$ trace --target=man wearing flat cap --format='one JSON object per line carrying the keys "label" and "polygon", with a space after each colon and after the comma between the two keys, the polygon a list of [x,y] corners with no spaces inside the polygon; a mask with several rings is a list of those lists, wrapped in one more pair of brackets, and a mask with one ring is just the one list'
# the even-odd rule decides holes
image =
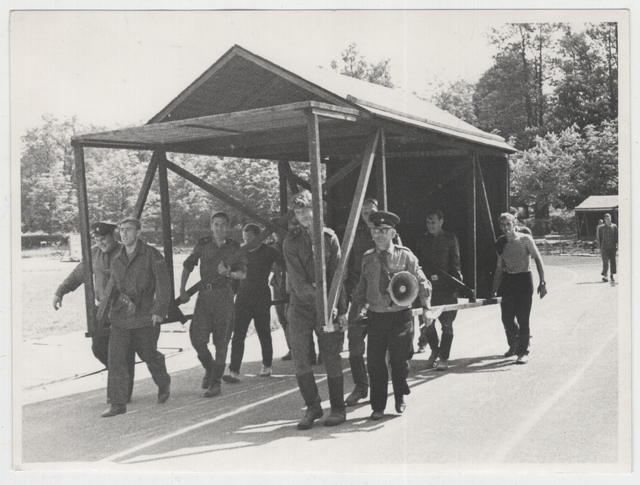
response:
{"label": "man wearing flat cap", "polygon": [[367,363],[370,382],[370,399],[373,412],[371,416],[373,420],[383,419],[387,398],[388,370],[385,358],[388,350],[390,357],[391,373],[396,412],[400,414],[404,411],[406,406],[404,396],[410,393],[406,380],[409,372],[409,361],[413,352],[413,332],[412,301],[401,307],[391,299],[388,289],[392,276],[405,270],[415,277],[418,283],[419,293],[425,319],[430,306],[431,285],[420,268],[417,258],[408,248],[394,244],[392,240],[396,233],[395,228],[400,220],[397,215],[384,211],[376,211],[368,217],[373,225],[371,232],[376,247],[364,253],[360,278],[352,301],[361,309],[365,310],[368,318]]}
{"label": "man wearing flat cap", "polygon": [[[96,243],[91,249],[95,294],[98,304],[106,297],[105,292],[110,274],[110,263],[122,247],[115,236],[116,224],[101,221],[91,224],[90,231]],[[53,302],[54,309],[58,310],[62,305],[62,301],[65,294],[75,291],[78,287],[84,283],[84,263],[80,262],[76,267],[57,289]],[[92,351],[94,355],[104,366],[108,368],[108,361],[109,327],[110,323],[108,321],[104,328],[95,331],[91,334],[92,342]],[[130,377],[128,396],[128,401],[130,401],[133,386],[135,367],[135,353],[132,348],[127,357],[127,365]]]}
{"label": "man wearing flat cap", "polygon": [[[331,409],[330,415],[324,421],[324,426],[336,426],[346,421],[346,408],[344,398],[344,385],[340,352],[342,345],[342,332],[326,332],[318,326],[316,307],[316,286],[314,255],[319,248],[315,248],[312,201],[312,194],[306,189],[292,197],[292,208],[301,227],[290,230],[283,244],[283,248],[290,291],[290,299],[287,317],[289,326],[289,337],[298,385],[306,406],[305,416],[296,424],[299,430],[311,429],[315,421],[323,416],[321,401],[310,360],[310,341],[314,331],[317,335],[319,348],[326,369]],[[323,241],[326,265],[327,289],[331,286],[332,280],[340,261],[341,254],[338,239],[334,231],[328,228],[323,228]],[[347,302],[344,290],[342,287],[337,305],[337,320],[343,327],[346,323]]]}

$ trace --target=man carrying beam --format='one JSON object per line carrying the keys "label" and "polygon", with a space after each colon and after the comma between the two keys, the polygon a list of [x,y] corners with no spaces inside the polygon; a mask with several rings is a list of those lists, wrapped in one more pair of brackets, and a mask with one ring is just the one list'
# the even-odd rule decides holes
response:
{"label": "man carrying beam", "polygon": [[[327,371],[331,414],[324,422],[324,426],[336,426],[346,421],[343,378],[340,352],[342,345],[342,332],[325,332],[322,328],[318,328],[314,258],[314,252],[320,249],[314,247],[312,195],[309,191],[305,190],[293,196],[292,203],[294,212],[301,227],[292,230],[284,241],[283,248],[290,286],[290,300],[288,312],[289,336],[297,381],[307,408],[305,415],[296,427],[301,430],[310,429],[315,421],[323,416],[320,397],[309,357],[310,338],[315,330],[318,338],[319,350],[323,357],[323,361]],[[340,261],[341,252],[337,237],[331,229],[325,227],[323,240],[326,259],[326,278],[329,286]],[[343,289],[338,300],[336,321],[342,326],[346,325],[346,315],[347,307],[346,296]]]}

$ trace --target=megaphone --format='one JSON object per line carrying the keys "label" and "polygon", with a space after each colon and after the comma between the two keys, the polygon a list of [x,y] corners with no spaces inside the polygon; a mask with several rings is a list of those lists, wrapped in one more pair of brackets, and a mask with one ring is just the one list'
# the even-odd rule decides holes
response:
{"label": "megaphone", "polygon": [[388,292],[393,302],[394,303],[399,306],[410,306],[418,295],[419,291],[418,282],[416,277],[408,271],[402,271],[395,274],[390,281],[388,288]]}

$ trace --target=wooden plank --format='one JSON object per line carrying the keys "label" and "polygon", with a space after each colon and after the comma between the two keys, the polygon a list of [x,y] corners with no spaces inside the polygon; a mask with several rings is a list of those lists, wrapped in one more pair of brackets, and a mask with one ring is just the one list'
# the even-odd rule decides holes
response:
{"label": "wooden plank", "polygon": [[476,213],[477,215],[476,202],[476,169],[475,160],[472,156],[471,161],[471,169],[468,176],[467,204],[468,210],[467,214],[468,220],[468,243],[467,247],[468,259],[468,274],[469,286],[475,290],[477,287],[477,243],[476,235],[477,227]]}
{"label": "wooden plank", "polygon": [[482,170],[477,152],[474,151],[474,162],[477,168],[477,172],[483,197],[484,206],[486,210],[485,213],[488,225],[491,230],[492,237],[493,237],[492,241],[495,243],[496,239],[496,235],[494,227],[493,222],[488,196]]}
{"label": "wooden plank", "polygon": [[308,131],[309,153],[311,188],[313,212],[313,232],[312,236],[315,274],[317,323],[327,330],[331,328],[329,318],[327,296],[326,263],[324,240],[324,228],[321,169],[320,141],[318,121],[318,116],[312,113],[308,113]]}
{"label": "wooden plank", "polygon": [[311,190],[311,184],[297,175],[293,173],[290,164],[287,162],[282,163],[282,168],[284,175],[293,185],[291,189],[294,194],[299,191],[298,185],[308,190]]}
{"label": "wooden plank", "polygon": [[445,149],[443,150],[424,150],[400,152],[392,152],[387,154],[387,158],[391,159],[398,158],[418,158],[441,157],[457,157],[464,156],[468,154],[468,150],[450,149]]}
{"label": "wooden plank", "polygon": [[288,207],[287,179],[284,173],[284,167],[283,169],[284,162],[278,162],[279,186],[280,213],[282,215],[286,214]]}
{"label": "wooden plank", "polygon": [[[439,312],[441,308],[443,313],[449,311],[457,311],[474,308],[491,305],[497,304],[501,302],[501,297],[490,299],[478,299],[472,302],[466,303],[460,303],[435,306],[431,308],[432,312]],[[420,309],[412,309],[412,316],[417,316],[422,315],[423,311],[420,307]]]}
{"label": "wooden plank", "polygon": [[196,124],[197,123],[192,123],[183,125],[184,126],[194,128],[207,130],[212,131],[216,131],[225,133],[236,134],[242,134],[245,132],[241,131],[224,128],[212,126]]}
{"label": "wooden plank", "polygon": [[152,185],[155,174],[157,167],[157,157],[154,153],[148,166],[136,203],[134,207],[134,215],[137,219],[141,219],[142,214],[147,198],[149,192]]}
{"label": "wooden plank", "polygon": [[341,251],[341,256],[340,263],[333,277],[329,294],[328,305],[329,314],[330,316],[337,304],[340,290],[344,276],[347,270],[348,260],[353,243],[364,199],[375,157],[376,148],[381,135],[381,130],[377,130],[371,136],[360,163],[361,167],[360,173],[356,187],[344,236]]}
{"label": "wooden plank", "polygon": [[264,218],[251,209],[247,207],[241,202],[218,188],[208,183],[172,162],[167,160],[165,163],[166,167],[207,192],[237,210],[252,218],[254,220],[262,224],[283,237],[286,236],[286,230],[271,223],[268,219]]}
{"label": "wooden plank", "polygon": [[90,336],[99,329],[96,324],[95,313],[95,295],[93,274],[92,267],[91,244],[87,190],[84,157],[84,150],[82,146],[74,146],[74,157],[76,177],[76,183],[79,213],[79,224],[80,228],[83,269],[85,302],[87,321],[87,336]]}
{"label": "wooden plank", "polygon": [[384,128],[381,128],[380,156],[376,165],[376,192],[380,211],[381,210],[386,211],[388,206],[387,197],[387,180],[386,161],[387,157],[386,150],[386,134]]}
{"label": "wooden plank", "polygon": [[324,193],[341,181],[354,170],[362,164],[361,158],[355,158],[350,162],[344,166],[337,172],[333,175],[324,183],[322,188]]}

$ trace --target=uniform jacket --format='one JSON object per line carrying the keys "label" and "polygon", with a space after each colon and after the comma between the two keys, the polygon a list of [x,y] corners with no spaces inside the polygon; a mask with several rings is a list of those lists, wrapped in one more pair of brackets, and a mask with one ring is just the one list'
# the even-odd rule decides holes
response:
{"label": "uniform jacket", "polygon": [[617,225],[612,223],[609,227],[605,224],[598,227],[597,232],[597,236],[598,244],[600,249],[616,249],[618,244],[618,230]]}
{"label": "uniform jacket", "polygon": [[433,265],[459,280],[462,281],[459,244],[456,235],[451,232],[444,231],[442,234],[434,235],[428,232],[421,236],[418,242],[418,256],[424,272],[435,290],[449,288],[456,288],[437,274],[429,264]]}
{"label": "uniform jacket", "polygon": [[[142,240],[138,240],[135,251],[131,256],[127,255],[124,246],[112,260],[110,270],[116,292],[115,299],[109,316],[113,326],[124,328],[137,328],[152,325],[151,315],[167,316],[171,295],[171,283],[166,264],[162,255],[158,250],[150,246]],[[123,295],[132,301],[135,306],[133,313],[123,301]]]}
{"label": "uniform jacket", "polygon": [[[393,303],[388,292],[380,293],[380,282],[382,267],[379,249],[371,249],[363,256],[360,280],[354,294],[353,301],[360,308],[369,303],[369,310],[377,313],[394,312],[411,308],[411,304],[404,306],[399,306]],[[386,250],[389,254],[387,261],[387,268],[390,276],[402,271],[407,271],[417,278],[420,298],[423,306],[429,306],[432,286],[421,269],[417,258],[408,248],[391,243],[390,247]]]}
{"label": "uniform jacket", "polygon": [[[295,305],[304,305],[315,308],[316,302],[315,274],[314,257],[310,235],[305,229],[299,227],[290,231],[283,243],[283,248],[287,271],[287,288],[291,295],[290,304]],[[337,236],[333,230],[325,227],[324,234],[327,290],[331,286],[333,277],[340,261],[341,251]],[[345,314],[347,310],[347,302],[343,284],[341,287],[337,307],[339,314]]]}
{"label": "uniform jacket", "polygon": [[211,284],[214,287],[219,287],[231,285],[233,280],[219,274],[218,267],[220,262],[224,262],[233,272],[238,271],[246,271],[246,256],[241,255],[240,250],[240,245],[237,241],[228,238],[219,248],[212,236],[199,239],[191,254],[184,261],[183,266],[191,271],[200,261],[200,271],[201,281],[203,285]]}
{"label": "uniform jacket", "polygon": [[239,288],[236,299],[236,304],[246,305],[250,306],[258,304],[269,304],[271,300],[271,293],[268,283],[272,268],[281,257],[276,249],[265,244],[261,244],[259,247],[247,254],[247,263],[246,278],[240,281]]}
{"label": "uniform jacket", "polygon": [[[95,297],[99,303],[104,297],[105,290],[110,276],[110,262],[118,253],[123,246],[119,243],[106,253],[102,252],[97,245],[91,248],[92,260],[92,266],[94,277],[94,283]],[[78,287],[84,283],[84,263],[80,262],[71,273],[58,288],[55,294],[61,298],[66,294],[75,291]]]}

